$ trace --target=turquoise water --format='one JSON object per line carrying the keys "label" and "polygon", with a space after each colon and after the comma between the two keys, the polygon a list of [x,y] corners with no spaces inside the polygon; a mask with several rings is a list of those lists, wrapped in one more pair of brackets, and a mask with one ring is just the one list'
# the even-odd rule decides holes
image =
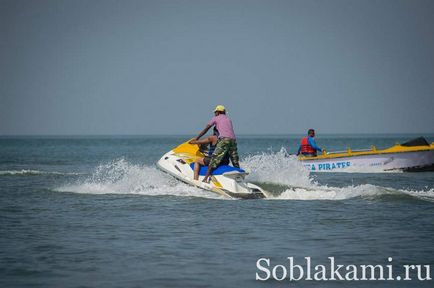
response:
{"label": "turquoise water", "polygon": [[[309,257],[322,264],[331,256],[343,264],[387,264],[386,258],[393,257],[398,275],[402,264],[434,264],[434,172],[412,173],[358,174],[346,173],[308,174],[293,157],[285,157],[282,148],[293,154],[297,149],[298,137],[272,136],[243,136],[238,139],[243,167],[251,171],[249,179],[273,193],[273,199],[244,201],[227,199],[183,184],[156,169],[154,164],[164,153],[185,140],[189,136],[110,136],[78,137],[0,137],[0,287],[299,287],[432,287],[432,281],[338,281],[260,282],[255,280],[256,262],[261,257],[271,258],[274,264],[285,264],[286,257]],[[317,144],[330,150],[361,149],[374,145],[384,148],[419,135],[326,135],[318,137]],[[434,142],[434,135],[425,135],[430,142]]]}

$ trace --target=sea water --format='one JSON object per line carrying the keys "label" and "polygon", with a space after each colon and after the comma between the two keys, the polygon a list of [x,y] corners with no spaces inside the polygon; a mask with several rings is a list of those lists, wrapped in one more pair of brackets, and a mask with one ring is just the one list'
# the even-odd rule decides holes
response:
{"label": "sea water", "polygon": [[[398,273],[402,264],[434,265],[434,173],[337,173],[313,174],[305,170],[292,154],[296,152],[300,136],[239,136],[238,143],[242,167],[250,172],[248,179],[270,192],[272,197],[266,200],[235,200],[189,186],[158,170],[154,164],[163,154],[190,137],[186,136],[0,137],[0,287],[306,287],[433,287],[433,281],[284,281],[270,280],[264,282],[255,280],[258,258],[268,258],[274,264],[288,265],[287,257],[294,257],[300,261],[309,256],[318,263],[326,263],[329,256],[343,264],[388,264],[387,259],[391,257]],[[317,144],[329,150],[361,149],[376,145],[379,150],[419,135],[326,135],[317,137]],[[434,141],[434,135],[425,135],[430,143]]]}

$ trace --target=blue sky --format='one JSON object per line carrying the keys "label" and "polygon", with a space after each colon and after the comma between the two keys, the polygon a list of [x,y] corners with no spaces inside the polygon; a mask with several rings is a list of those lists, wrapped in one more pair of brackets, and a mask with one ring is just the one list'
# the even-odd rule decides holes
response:
{"label": "blue sky", "polygon": [[195,134],[203,128],[211,116],[215,104],[226,105],[238,134],[280,134],[303,133],[310,127],[322,133],[434,133],[434,1],[407,0],[357,1],[352,0],[306,1],[99,1],[19,1],[0,0],[0,134]]}

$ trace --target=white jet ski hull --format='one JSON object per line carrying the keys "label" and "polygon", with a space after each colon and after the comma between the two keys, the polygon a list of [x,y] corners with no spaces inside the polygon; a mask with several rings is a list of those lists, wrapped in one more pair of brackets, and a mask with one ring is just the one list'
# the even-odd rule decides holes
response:
{"label": "white jet ski hull", "polygon": [[199,176],[199,180],[194,180],[194,172],[193,168],[194,162],[197,158],[202,157],[201,153],[196,145],[191,145],[186,142],[165,154],[157,163],[157,167],[161,170],[186,183],[202,189],[214,192],[227,197],[245,199],[258,199],[267,197],[267,193],[260,187],[251,183],[245,182],[245,176],[248,174],[243,170],[230,166],[220,166],[214,171],[209,183],[202,182],[205,173],[206,167],[202,167],[201,172]]}

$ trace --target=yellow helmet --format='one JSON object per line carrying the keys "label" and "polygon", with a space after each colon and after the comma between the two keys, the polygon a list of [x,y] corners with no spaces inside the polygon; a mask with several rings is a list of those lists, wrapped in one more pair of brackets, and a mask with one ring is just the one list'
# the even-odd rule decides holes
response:
{"label": "yellow helmet", "polygon": [[214,111],[214,112],[218,112],[216,111],[220,112],[224,112],[226,110],[224,106],[222,105],[217,105]]}

